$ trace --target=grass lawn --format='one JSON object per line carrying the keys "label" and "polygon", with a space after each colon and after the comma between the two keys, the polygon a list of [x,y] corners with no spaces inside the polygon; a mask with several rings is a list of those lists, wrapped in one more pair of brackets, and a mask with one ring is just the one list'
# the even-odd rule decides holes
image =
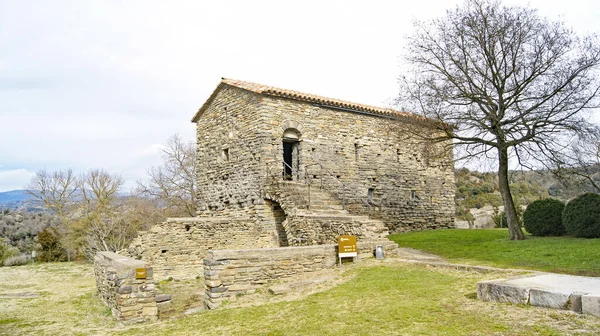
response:
{"label": "grass lawn", "polygon": [[414,232],[389,236],[389,238],[397,243],[402,247],[409,247],[436,254],[447,259],[451,262],[494,266],[509,268],[520,268],[579,275],[600,276],[600,239],[586,239],[566,237],[539,237],[527,236],[527,240],[519,241],[509,241],[508,236],[508,231],[503,229],[460,230],[442,230]]}
{"label": "grass lawn", "polygon": [[42,335],[293,335],[535,335],[600,334],[600,319],[591,316],[534,307],[482,302],[475,299],[476,282],[483,280],[509,276],[504,272],[484,274],[452,270],[434,269],[395,262],[388,258],[383,264],[373,261],[350,265],[342,270],[334,269],[347,281],[331,289],[294,300],[247,307],[232,307],[198,313],[175,319],[161,320],[157,322],[130,326],[120,326],[107,314],[107,310],[97,298],[91,265],[68,263],[0,268],[0,334],[13,335],[29,334]]}

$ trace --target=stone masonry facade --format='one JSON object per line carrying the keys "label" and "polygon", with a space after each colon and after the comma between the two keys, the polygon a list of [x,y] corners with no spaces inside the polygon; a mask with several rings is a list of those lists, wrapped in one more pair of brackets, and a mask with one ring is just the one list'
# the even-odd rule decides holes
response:
{"label": "stone masonry facade", "polygon": [[[430,143],[418,135],[436,133],[436,123],[415,115],[357,104],[246,82],[224,79],[193,119],[197,126],[198,215],[202,217],[227,216],[253,218],[267,230],[277,231],[277,223],[264,214],[272,212],[272,201],[279,207],[284,207],[280,200],[269,197],[278,194],[276,188],[281,182],[305,184],[328,194],[335,204],[343,206],[343,215],[367,216],[372,220],[380,220],[391,233],[397,232],[454,227],[454,181],[451,143]],[[305,204],[292,206],[288,206],[284,214],[289,217],[300,211],[309,211]],[[310,221],[303,221],[309,225],[316,225]]]}

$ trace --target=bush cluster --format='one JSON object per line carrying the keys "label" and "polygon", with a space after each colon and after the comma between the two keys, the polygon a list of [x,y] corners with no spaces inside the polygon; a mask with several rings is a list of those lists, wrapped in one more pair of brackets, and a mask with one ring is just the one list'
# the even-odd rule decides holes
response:
{"label": "bush cluster", "polygon": [[565,228],[562,221],[562,214],[565,206],[563,202],[548,197],[547,199],[539,200],[533,202],[528,206],[523,215],[523,223],[526,230],[531,234],[535,236],[559,236],[565,234]]}
{"label": "bush cluster", "polygon": [[562,214],[562,218],[567,234],[575,237],[586,238],[600,238],[600,195],[593,193],[586,193],[568,202]]}

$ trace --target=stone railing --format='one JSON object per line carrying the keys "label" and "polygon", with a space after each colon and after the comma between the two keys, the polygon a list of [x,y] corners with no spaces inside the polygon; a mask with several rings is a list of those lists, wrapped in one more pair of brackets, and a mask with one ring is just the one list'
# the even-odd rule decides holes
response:
{"label": "stone railing", "polygon": [[[204,260],[205,289],[206,287],[205,306],[209,309],[214,309],[220,306],[222,302],[238,295],[254,294],[256,290],[267,286],[274,282],[298,274],[318,271],[327,268],[337,267],[337,244],[310,246],[274,248],[235,250],[210,250]],[[376,245],[383,245],[386,254],[397,248],[396,244],[388,240],[357,243],[359,259],[373,257]]]}
{"label": "stone railing", "polygon": [[[155,285],[153,283],[153,278],[152,269],[147,267],[145,263],[141,261],[132,259],[112,252],[98,252],[94,259],[94,269],[97,287],[100,299],[111,309],[113,316],[125,323],[133,323],[158,320],[158,311],[156,301]],[[143,275],[140,273],[136,279],[136,270],[142,273],[145,269],[145,278],[137,279]]]}

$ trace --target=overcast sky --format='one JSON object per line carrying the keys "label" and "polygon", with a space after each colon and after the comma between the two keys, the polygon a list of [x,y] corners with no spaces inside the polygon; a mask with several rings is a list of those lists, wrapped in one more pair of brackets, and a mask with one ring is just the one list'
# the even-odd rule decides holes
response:
{"label": "overcast sky", "polygon": [[[194,126],[189,120],[212,92],[222,77],[244,80],[373,105],[385,106],[396,94],[404,36],[411,33],[413,19],[423,20],[439,16],[462,1],[216,1],[22,1],[0,0],[0,192],[23,188],[38,169],[54,170],[71,168],[80,173],[92,168],[102,168],[124,177],[130,189],[138,179],[144,179],[147,168],[160,163],[160,148],[167,138],[176,133],[186,140],[194,141]],[[556,19],[561,18],[581,34],[600,31],[600,5],[592,1],[575,0],[563,1],[536,0],[529,3],[545,16]]]}

